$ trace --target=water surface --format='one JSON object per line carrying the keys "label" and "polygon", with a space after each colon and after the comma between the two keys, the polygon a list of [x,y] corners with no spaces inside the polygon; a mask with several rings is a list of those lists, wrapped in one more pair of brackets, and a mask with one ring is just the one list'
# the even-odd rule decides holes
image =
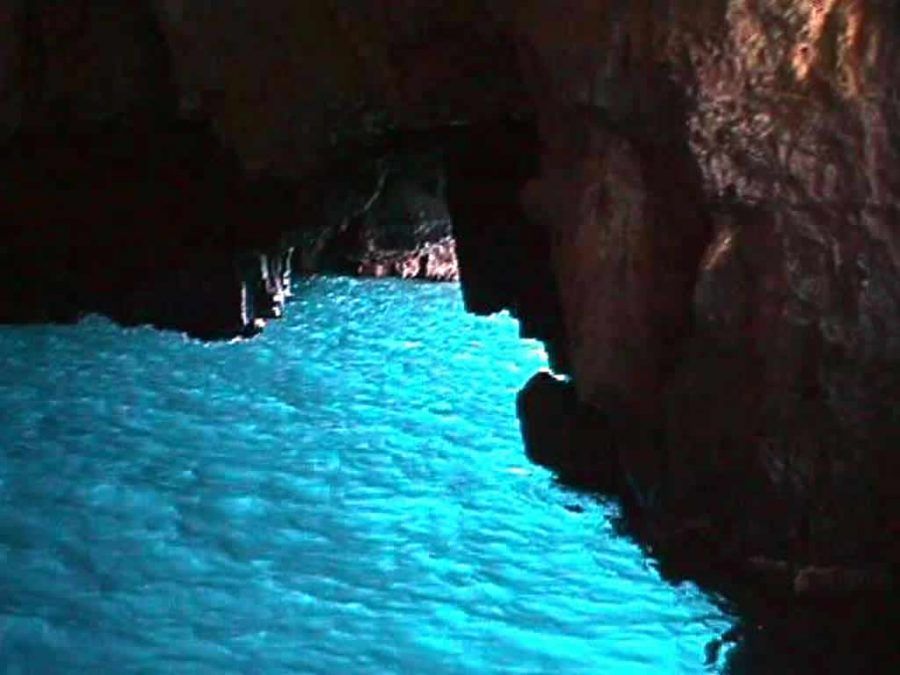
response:
{"label": "water surface", "polygon": [[707,673],[705,646],[729,627],[732,619],[690,584],[667,585],[634,544],[614,533],[615,508],[566,489],[524,457],[514,406],[516,391],[547,361],[540,344],[518,338],[516,322],[506,316],[480,318],[466,315],[456,286],[324,278],[301,282],[287,317],[250,342],[206,344],[146,328],[124,329],[96,316],[76,325],[0,329],[0,672],[349,673]]}

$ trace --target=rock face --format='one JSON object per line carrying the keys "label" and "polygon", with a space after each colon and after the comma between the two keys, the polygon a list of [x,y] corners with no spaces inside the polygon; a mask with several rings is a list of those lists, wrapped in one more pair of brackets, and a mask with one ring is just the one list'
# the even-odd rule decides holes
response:
{"label": "rock face", "polygon": [[369,253],[357,266],[357,273],[362,276],[385,277],[394,276],[406,279],[422,279],[434,281],[457,281],[459,277],[458,263],[455,247],[455,240],[448,236],[437,241],[427,243],[413,250],[387,251]]}
{"label": "rock face", "polygon": [[849,561],[896,554],[898,509],[895,450],[900,429],[897,345],[900,293],[896,249],[900,200],[900,110],[895,81],[900,70],[900,3],[855,1],[734,1],[722,2],[628,3],[535,3],[518,24],[528,79],[539,93],[543,165],[524,193],[532,211],[553,233],[553,257],[572,372],[581,400],[634,420],[620,444],[623,469],[646,507],[689,518],[709,517],[744,553],[778,551],[806,561]]}
{"label": "rock face", "polygon": [[468,307],[482,313],[508,308],[522,321],[523,333],[546,340],[556,366],[570,374],[578,401],[608,418],[623,487],[644,512],[683,522],[705,522],[728,550],[818,569],[900,560],[900,482],[893,450],[900,440],[900,96],[900,0],[533,0],[265,2],[147,0],[113,11],[101,0],[60,3],[5,0],[0,6],[0,137],[6,138],[3,269],[5,319],[34,306],[36,318],[59,318],[85,306],[128,318],[170,314],[169,324],[200,315],[205,326],[243,330],[279,313],[291,260],[300,271],[321,269],[461,280]]}
{"label": "rock face", "polygon": [[573,384],[559,380],[549,373],[541,372],[534,376],[521,391],[517,400],[517,412],[521,421],[526,450],[532,461],[555,469],[570,483],[590,489],[612,492],[619,491],[618,481],[621,475],[616,449],[612,444],[613,438],[610,421],[599,411],[589,406],[580,405]]}
{"label": "rock face", "polygon": [[299,254],[307,270],[325,270],[376,277],[394,276],[409,279],[424,279],[434,281],[456,281],[460,277],[450,214],[447,206],[445,152],[438,144],[453,142],[437,134],[427,140],[426,149],[394,149],[380,153],[366,161],[356,158],[355,180],[332,179],[328,188],[327,206],[321,210],[326,216],[318,219],[321,224],[313,240],[306,238],[300,243]]}
{"label": "rock face", "polygon": [[385,181],[380,197],[361,222],[358,233],[358,247],[349,253],[357,261],[356,272],[376,276],[394,276],[456,282],[459,277],[458,264],[450,214],[446,202],[446,179],[443,154],[439,153],[400,156],[394,160]]}

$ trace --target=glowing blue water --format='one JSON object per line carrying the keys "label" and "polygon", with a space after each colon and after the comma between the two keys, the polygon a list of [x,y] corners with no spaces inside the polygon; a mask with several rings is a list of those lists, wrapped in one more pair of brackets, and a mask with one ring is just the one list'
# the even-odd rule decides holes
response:
{"label": "glowing blue water", "polygon": [[613,533],[610,508],[561,487],[524,458],[513,406],[517,390],[546,360],[538,343],[520,340],[509,317],[480,318],[464,315],[457,286],[321,279],[301,283],[287,319],[249,343],[207,345],[145,328],[125,330],[96,317],[73,327],[2,328],[0,338],[0,672],[345,673],[565,672],[588,673],[703,673],[705,644],[728,627],[729,619],[692,586],[664,584],[635,545]]}

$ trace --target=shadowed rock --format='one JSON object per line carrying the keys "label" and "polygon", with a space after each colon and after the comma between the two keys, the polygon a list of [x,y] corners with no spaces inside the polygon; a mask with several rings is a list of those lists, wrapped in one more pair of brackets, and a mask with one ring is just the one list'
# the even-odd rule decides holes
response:
{"label": "shadowed rock", "polygon": [[557,471],[564,480],[577,485],[601,490],[610,494],[617,489],[620,472],[608,422],[601,413],[578,403],[573,386],[544,371],[531,378],[517,397],[517,410],[527,454],[532,461]]}

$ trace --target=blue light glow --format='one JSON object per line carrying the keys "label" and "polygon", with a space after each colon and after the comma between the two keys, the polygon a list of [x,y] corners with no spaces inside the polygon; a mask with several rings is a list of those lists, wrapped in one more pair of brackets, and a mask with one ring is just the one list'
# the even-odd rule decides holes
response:
{"label": "blue light glow", "polygon": [[[464,314],[457,286],[319,278],[299,283],[287,317],[254,341],[208,345],[146,328],[125,330],[97,317],[75,327],[1,328],[0,445],[0,672],[34,672],[327,673],[444,672],[704,673],[704,645],[728,628],[732,620],[691,585],[668,586],[634,544],[612,532],[613,508],[567,490],[525,459],[513,405],[517,391],[547,360],[539,343],[520,340],[516,323],[506,316],[479,318]],[[565,509],[576,502],[584,513]]]}

